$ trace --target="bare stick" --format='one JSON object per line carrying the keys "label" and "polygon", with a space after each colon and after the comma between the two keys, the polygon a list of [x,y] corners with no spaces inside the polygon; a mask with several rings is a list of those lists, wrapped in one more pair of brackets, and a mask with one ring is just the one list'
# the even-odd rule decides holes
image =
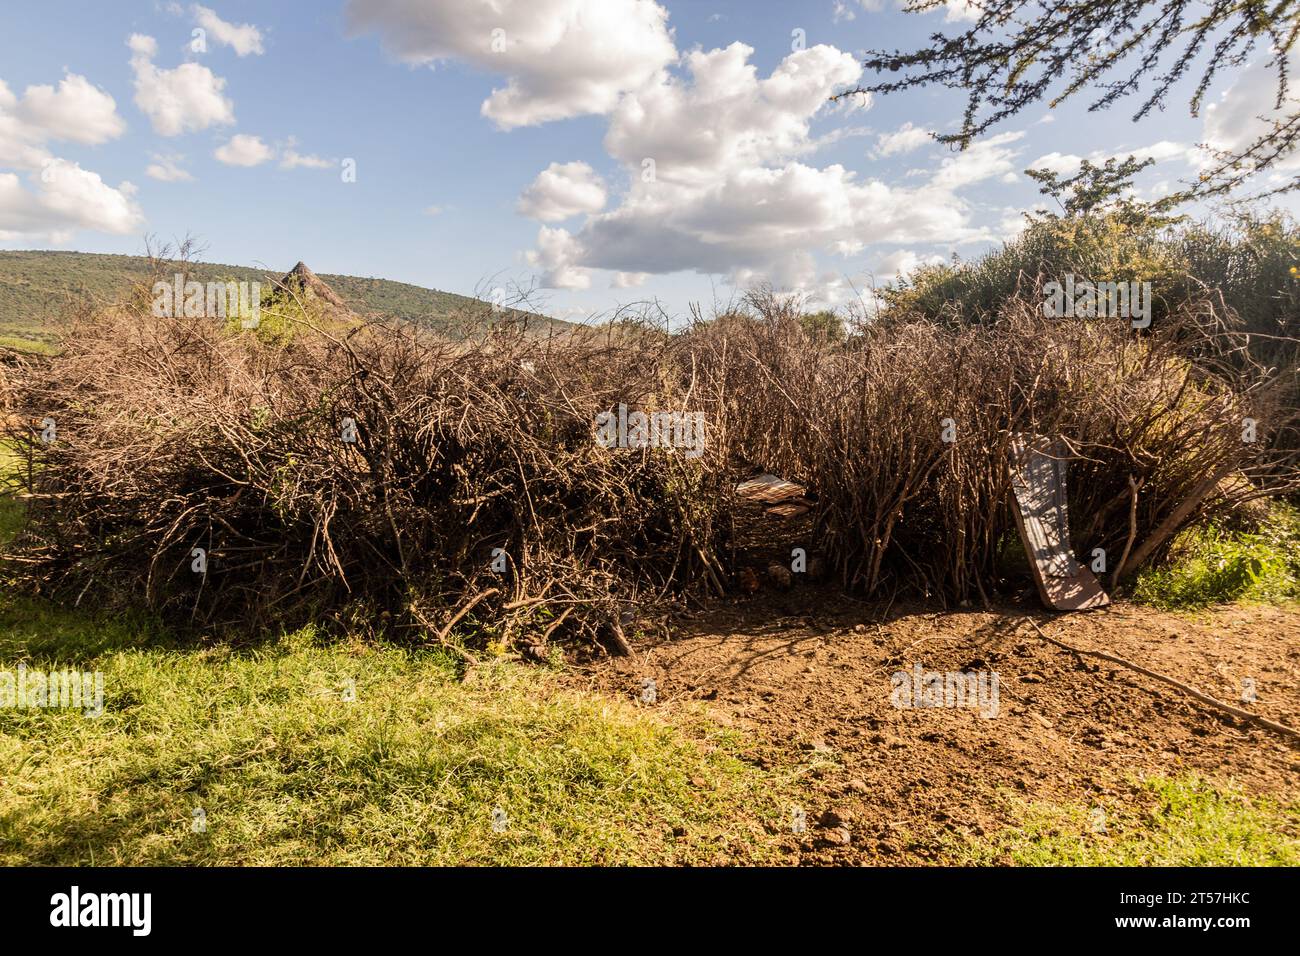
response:
{"label": "bare stick", "polygon": [[1268,729],[1281,734],[1300,739],[1300,731],[1285,725],[1222,702],[1172,678],[1145,668],[1132,662],[1103,652],[1079,649],[1049,636],[1042,631],[1034,621],[1026,619],[1042,639],[1076,655],[1086,655],[1096,657],[1126,667],[1144,675],[1168,684],[1209,705],[1241,719],[1256,722]]}

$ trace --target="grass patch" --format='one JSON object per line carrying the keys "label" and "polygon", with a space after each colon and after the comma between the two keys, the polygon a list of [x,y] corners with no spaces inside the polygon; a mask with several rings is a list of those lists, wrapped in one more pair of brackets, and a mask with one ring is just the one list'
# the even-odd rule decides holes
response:
{"label": "grass patch", "polygon": [[[180,645],[151,619],[99,616],[0,591],[0,669],[103,671],[105,714],[93,719],[76,710],[0,709],[0,865],[652,864],[765,862],[774,858],[792,777],[761,771],[744,759],[746,740],[695,715],[675,716],[672,724],[632,705],[565,690],[554,672],[500,661],[468,671],[442,653],[363,643],[325,643],[310,628],[248,648]],[[17,531],[22,504],[0,494],[0,544]],[[195,811],[201,811],[207,829],[196,832]],[[497,809],[504,813],[504,831],[493,825]]]}
{"label": "grass patch", "polygon": [[1300,598],[1300,510],[1278,502],[1260,528],[1251,532],[1230,531],[1214,526],[1189,529],[1175,542],[1169,561],[1162,566],[1146,569],[1138,575],[1133,592],[1134,600],[1168,610],[1191,609],[1240,600],[1281,602]]}
{"label": "grass patch", "polygon": [[56,343],[48,339],[11,334],[0,333],[0,346],[22,352],[45,355],[54,355],[59,351]]}
{"label": "grass patch", "polygon": [[[25,506],[11,494],[7,494],[0,487],[0,548],[9,542],[21,527],[25,513]],[[0,482],[20,465],[20,458],[7,443],[0,442]]]}
{"label": "grass patch", "polygon": [[[485,664],[462,677],[444,655],[362,644],[326,646],[308,629],[251,649],[178,647],[144,622],[101,621],[21,600],[0,597],[0,669],[52,670],[73,665],[104,672],[105,715],[91,719],[78,711],[0,709],[0,864],[196,865],[391,864],[647,864],[760,862],[772,858],[784,806],[777,803],[783,783],[742,760],[744,740],[697,717],[668,724],[635,707],[565,690],[552,672],[509,663]],[[497,808],[506,814],[503,833],[492,825]],[[195,811],[202,811],[207,831],[195,832]]]}
{"label": "grass patch", "polygon": [[952,847],[953,862],[978,865],[1079,866],[1300,866],[1300,803],[1251,798],[1230,787],[1221,787],[1194,776],[1152,777],[1135,784],[1131,801],[1108,800],[1095,806],[1029,803],[1009,798],[1021,824],[988,837]]}

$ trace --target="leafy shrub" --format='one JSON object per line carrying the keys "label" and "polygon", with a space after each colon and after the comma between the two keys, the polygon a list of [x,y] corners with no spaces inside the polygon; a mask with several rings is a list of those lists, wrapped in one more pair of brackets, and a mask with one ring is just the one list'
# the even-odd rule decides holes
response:
{"label": "leafy shrub", "polygon": [[1300,598],[1300,510],[1277,503],[1261,527],[1253,531],[1231,530],[1214,523],[1187,530],[1174,544],[1166,564],[1144,570],[1135,583],[1134,598],[1167,609],[1185,609],[1238,600],[1279,600]]}
{"label": "leafy shrub", "polygon": [[993,320],[1011,300],[1034,293],[1043,283],[1070,273],[1096,281],[1151,282],[1154,298],[1152,322],[1156,325],[1189,293],[1176,255],[1155,230],[1138,225],[1119,215],[1105,214],[1067,219],[1039,219],[1030,222],[1018,237],[975,261],[922,266],[881,293],[887,307],[895,312],[936,321],[960,323]]}

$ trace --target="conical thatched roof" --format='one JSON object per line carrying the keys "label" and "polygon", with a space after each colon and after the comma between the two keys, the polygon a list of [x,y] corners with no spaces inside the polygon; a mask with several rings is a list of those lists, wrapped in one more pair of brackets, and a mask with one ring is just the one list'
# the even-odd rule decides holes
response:
{"label": "conical thatched roof", "polygon": [[345,302],[303,262],[299,261],[279,282],[280,286],[297,294],[307,301],[315,299],[335,309],[351,313]]}

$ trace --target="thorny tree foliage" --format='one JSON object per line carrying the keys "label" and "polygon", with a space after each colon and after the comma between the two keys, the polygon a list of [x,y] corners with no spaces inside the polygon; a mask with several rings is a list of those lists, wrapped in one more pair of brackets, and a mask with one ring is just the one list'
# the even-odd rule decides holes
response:
{"label": "thorny tree foliage", "polygon": [[1084,158],[1077,173],[1067,177],[1048,169],[1027,169],[1025,174],[1040,184],[1040,193],[1055,199],[1065,219],[1107,212],[1123,222],[1137,224],[1150,228],[1170,224],[1179,218],[1159,215],[1168,205],[1167,201],[1144,203],[1133,199],[1130,193],[1133,177],[1155,162],[1149,158],[1142,161],[1130,156],[1123,159],[1111,157],[1099,166]]}
{"label": "thorny tree foliage", "polygon": [[[1192,116],[1198,115],[1212,83],[1223,71],[1242,67],[1254,53],[1267,55],[1266,66],[1277,73],[1277,94],[1272,104],[1260,103],[1260,112],[1275,111],[1264,132],[1241,152],[1219,152],[1198,183],[1178,195],[1179,201],[1229,192],[1257,173],[1273,166],[1300,146],[1300,112],[1291,93],[1288,58],[1300,32],[1300,6],[1292,0],[1021,0],[973,0],[980,18],[960,35],[933,34],[928,47],[914,51],[875,51],[863,64],[878,73],[903,73],[902,78],[885,80],[841,94],[886,93],[933,84],[966,91],[967,103],[960,130],[936,138],[964,149],[994,125],[1045,99],[1052,108],[1084,90],[1096,92],[1089,111],[1104,111],[1128,97],[1138,97],[1134,121],[1164,107],[1174,86],[1188,77],[1197,80],[1188,104]],[[921,12],[944,6],[942,0],[911,0],[908,11]],[[1299,176],[1267,195],[1300,188]]]}

